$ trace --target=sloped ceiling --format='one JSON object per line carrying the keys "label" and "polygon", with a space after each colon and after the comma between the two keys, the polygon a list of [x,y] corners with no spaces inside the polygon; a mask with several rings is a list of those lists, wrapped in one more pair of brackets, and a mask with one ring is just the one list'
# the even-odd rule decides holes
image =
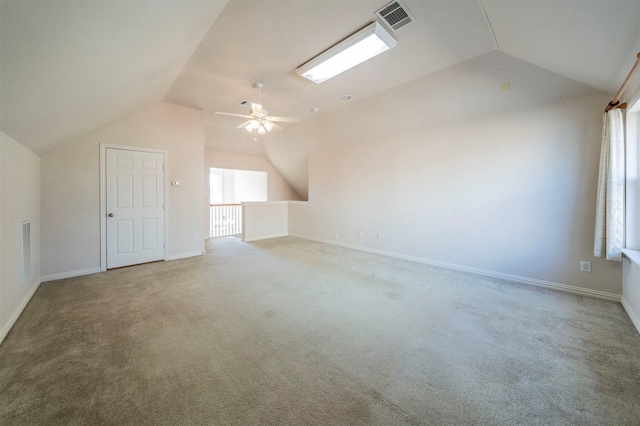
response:
{"label": "sloped ceiling", "polygon": [[[468,121],[495,114],[502,114],[585,96],[604,94],[597,89],[497,51],[492,51],[434,73],[429,74],[399,86],[306,120],[271,138],[262,141],[266,156],[272,164],[277,164],[280,172],[292,185],[294,189],[303,200],[308,198],[308,181],[307,158],[310,153],[339,148],[352,144],[370,144],[393,139],[395,135],[419,135],[421,129],[452,123],[464,126]],[[509,83],[509,91],[504,93],[501,89],[503,83]]]}
{"label": "sloped ceiling", "polygon": [[[297,116],[302,120],[310,117],[313,106],[326,111],[342,105],[342,97],[349,93],[356,101],[486,52],[494,47],[477,2],[431,2],[419,1],[408,4],[417,21],[394,34],[399,42],[397,47],[319,86],[294,74],[295,68],[375,19],[374,12],[384,5],[384,1],[231,1],[211,29],[165,99],[170,102],[202,109],[208,114],[218,111],[244,113],[247,109],[237,104],[244,99],[255,101],[257,94],[251,85],[258,80],[264,83],[262,103],[274,115]],[[210,146],[220,150],[231,150],[260,155],[261,148],[242,132],[235,138],[229,138],[228,130],[240,122],[232,117],[212,116],[207,119],[207,136]]]}
{"label": "sloped ceiling", "polygon": [[36,152],[42,153],[115,121],[156,102],[162,101],[226,2],[220,1],[3,1],[0,5],[0,129]]}
{"label": "sloped ceiling", "polygon": [[[297,129],[312,129],[304,122],[340,117],[329,112],[346,107],[342,95],[353,95],[352,105],[362,105],[374,96],[412,87],[411,82],[448,72],[462,79],[468,78],[462,70],[474,70],[472,59],[500,68],[496,52],[520,74],[507,77],[531,85],[529,95],[541,100],[562,78],[572,81],[568,97],[593,89],[614,94],[640,51],[640,1],[442,1],[404,0],[416,21],[395,33],[399,46],[319,86],[294,74],[295,68],[376,18],[373,13],[388,1],[350,0],[279,0],[83,2],[0,1],[0,129],[40,154],[161,100],[204,110],[207,148],[265,156],[289,179],[294,187],[304,194],[307,154],[324,147],[322,143],[304,143],[292,147],[290,137],[318,139]],[[214,115],[214,111],[245,112],[239,100],[256,101],[255,81],[265,82],[261,101],[271,114],[299,116],[302,123],[285,126],[285,132],[268,134],[260,144],[249,140],[246,132],[234,128],[239,122],[233,118]],[[485,96],[483,90],[470,90],[468,84],[451,84],[440,98],[428,91],[419,97],[407,95],[406,108]],[[369,120],[403,120],[397,109],[370,112]],[[445,121],[453,118],[445,107],[438,116]],[[545,69],[556,74],[539,79]],[[320,107],[320,113],[310,113],[312,107]],[[535,80],[522,81],[521,75]]]}
{"label": "sloped ceiling", "polygon": [[484,1],[483,6],[487,13],[496,37],[499,50],[503,52],[609,93],[615,94],[630,70],[640,49],[640,1],[520,1],[504,2]]}

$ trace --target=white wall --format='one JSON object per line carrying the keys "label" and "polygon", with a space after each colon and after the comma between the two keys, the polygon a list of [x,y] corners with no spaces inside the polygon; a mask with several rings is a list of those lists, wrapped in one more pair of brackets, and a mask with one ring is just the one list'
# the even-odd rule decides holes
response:
{"label": "white wall", "polygon": [[[236,204],[243,202],[259,201],[261,202],[268,201],[268,188],[267,190],[268,177],[267,172],[230,169],[210,168],[209,173],[211,177],[219,177],[222,181],[222,197],[217,196],[218,201],[212,200],[216,188],[209,186],[210,197],[209,198],[211,203]],[[209,179],[210,184],[212,179]]]}
{"label": "white wall", "polygon": [[235,169],[240,170],[263,171],[267,172],[268,180],[268,201],[293,200],[299,200],[300,198],[288,183],[280,174],[265,158],[257,156],[231,153],[211,150],[207,150],[205,154],[205,165],[208,180],[209,168]]}
{"label": "white wall", "polygon": [[[433,128],[452,123],[463,123],[478,117],[505,113],[545,105],[554,102],[601,93],[596,89],[495,50],[366,98],[354,92],[354,98],[339,108],[324,112],[321,104],[319,113],[294,125],[289,126],[282,132],[273,132],[262,144],[265,156],[305,201],[308,197],[308,159],[310,154],[331,149],[340,149],[348,145],[367,144],[371,141],[390,139],[398,135],[407,135],[429,127]],[[510,83],[510,90],[506,92],[501,91],[502,83]],[[610,100],[610,96],[605,96],[605,106]]]}
{"label": "white wall", "polygon": [[[0,132],[0,259],[0,343],[3,339],[39,285],[41,276],[40,269],[41,250],[40,239],[40,157],[4,133]],[[25,282],[21,284],[21,222],[31,220],[31,258],[34,268]]]}
{"label": "white wall", "polygon": [[[245,170],[262,171],[267,172],[267,201],[300,200],[298,195],[280,174],[265,158],[252,155],[238,154],[212,150],[207,150],[205,154],[205,168],[206,178],[205,183],[208,189],[208,184],[209,180],[208,175],[210,168],[215,168]],[[208,236],[210,231],[209,214],[209,195],[207,190],[204,209],[206,220],[205,227]]]}
{"label": "white wall", "polygon": [[242,203],[243,207],[243,230],[242,237],[244,241],[252,241],[284,236],[288,235],[288,219],[289,203],[286,201],[275,201],[273,202],[252,202]]}
{"label": "white wall", "polygon": [[241,170],[227,170],[234,175],[234,180],[233,197],[235,202],[255,202],[259,201],[261,202],[268,201],[268,176],[266,172]]}
{"label": "white wall", "polygon": [[633,261],[627,256],[623,256],[623,287],[622,302],[625,309],[639,333],[640,333],[640,263],[640,254],[636,253],[635,256],[635,261]]}
{"label": "white wall", "polygon": [[[608,100],[608,95],[593,95],[534,107],[404,132],[400,129],[393,135],[379,138],[371,134],[359,144],[311,154],[309,158],[309,205],[293,204],[290,209],[290,223],[297,222],[298,227],[291,233],[335,243],[334,232],[340,243],[511,276],[526,278],[533,282],[552,283],[610,294],[621,294],[621,264],[593,258],[593,235],[601,130],[601,113]],[[341,112],[357,123],[366,120],[355,108]],[[332,134],[332,121],[325,120],[325,138],[342,138],[340,134]],[[580,260],[592,261],[593,273],[579,272]],[[419,105],[413,117],[420,120]],[[365,238],[357,238],[361,230]]]}
{"label": "white wall", "polygon": [[[183,183],[180,187],[167,186],[167,207],[168,227],[167,250],[170,258],[192,255],[203,252],[205,231],[202,198],[205,191],[204,160],[204,128],[202,111],[165,103],[158,103],[126,118],[42,155],[42,251],[42,272],[45,278],[58,277],[68,274],[92,272],[100,268],[100,222],[99,143],[167,150],[167,181],[179,180]],[[193,236],[199,235],[199,241],[195,242]]]}

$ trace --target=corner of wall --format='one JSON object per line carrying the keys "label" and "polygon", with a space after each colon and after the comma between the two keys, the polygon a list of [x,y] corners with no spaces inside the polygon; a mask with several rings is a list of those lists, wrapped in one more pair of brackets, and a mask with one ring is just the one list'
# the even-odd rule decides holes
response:
{"label": "corner of wall", "polygon": [[[0,132],[0,208],[2,212],[0,221],[0,344],[3,341],[39,287],[41,280],[41,251],[40,247],[41,219],[40,157],[24,146],[3,132]],[[23,283],[21,264],[22,249],[20,229],[24,220],[31,221],[31,271]]]}

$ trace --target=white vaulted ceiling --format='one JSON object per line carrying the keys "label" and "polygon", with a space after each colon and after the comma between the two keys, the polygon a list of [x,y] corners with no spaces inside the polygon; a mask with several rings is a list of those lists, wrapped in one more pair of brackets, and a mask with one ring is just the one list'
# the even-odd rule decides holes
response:
{"label": "white vaulted ceiling", "polygon": [[484,1],[483,5],[489,17],[498,42],[498,48],[503,52],[609,93],[615,93],[623,82],[640,51],[640,1],[626,1]]}
{"label": "white vaulted ceiling", "polygon": [[[208,114],[215,111],[244,112],[238,104],[242,99],[255,100],[256,93],[252,86],[255,81],[264,81],[262,102],[274,115],[295,115],[304,120],[312,115],[310,109],[317,106],[325,111],[343,105],[342,96],[348,93],[358,100],[489,51],[494,47],[477,2],[406,2],[417,21],[394,34],[399,42],[395,48],[337,77],[318,85],[301,78],[294,73],[295,68],[373,20],[375,11],[387,2],[383,1],[360,1],[230,1],[189,62],[166,98],[169,102],[203,109]],[[220,149],[242,150],[249,153],[260,153],[260,148],[241,132],[237,140],[226,138],[229,129],[238,123],[232,117],[208,117],[207,137]]]}
{"label": "white vaulted ceiling", "polygon": [[0,129],[36,152],[42,153],[115,121],[163,99],[226,2],[210,1],[199,2],[181,1],[2,1],[0,5]]}
{"label": "white vaulted ceiling", "polygon": [[[547,100],[553,87],[572,97],[592,91],[616,92],[640,50],[640,1],[443,1],[403,0],[416,21],[395,33],[399,46],[318,86],[295,75],[293,69],[375,19],[374,12],[388,2],[361,0],[283,0],[70,2],[62,1],[0,1],[0,129],[40,154],[161,100],[204,110],[207,148],[225,151],[265,155],[298,188],[305,186],[286,158],[304,163],[307,153],[323,148],[314,142],[291,157],[289,148],[272,134],[261,144],[248,141],[247,133],[234,128],[239,122],[233,118],[214,115],[214,111],[247,112],[237,102],[257,99],[253,82],[264,81],[262,102],[271,114],[301,117],[301,124],[285,126],[284,135],[314,116],[309,109],[319,106],[321,115],[344,105],[342,95],[353,94],[354,103],[424,78],[433,104],[443,101],[429,85],[449,69],[456,78],[465,79],[465,64],[495,63],[499,69],[499,58],[518,69],[533,68],[518,75],[545,76],[532,82],[547,85],[545,90],[530,89],[527,93]],[[469,98],[468,84],[449,84],[446,101]],[[386,111],[385,119],[394,120],[393,111]],[[478,63],[468,61],[486,55]],[[568,83],[556,85],[564,77]]]}

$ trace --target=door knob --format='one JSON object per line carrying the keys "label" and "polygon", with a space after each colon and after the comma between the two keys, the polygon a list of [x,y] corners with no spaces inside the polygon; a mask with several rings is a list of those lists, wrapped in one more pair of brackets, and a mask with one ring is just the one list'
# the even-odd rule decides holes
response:
{"label": "door knob", "polygon": [[114,217],[114,213],[110,213],[109,212],[108,217]]}

